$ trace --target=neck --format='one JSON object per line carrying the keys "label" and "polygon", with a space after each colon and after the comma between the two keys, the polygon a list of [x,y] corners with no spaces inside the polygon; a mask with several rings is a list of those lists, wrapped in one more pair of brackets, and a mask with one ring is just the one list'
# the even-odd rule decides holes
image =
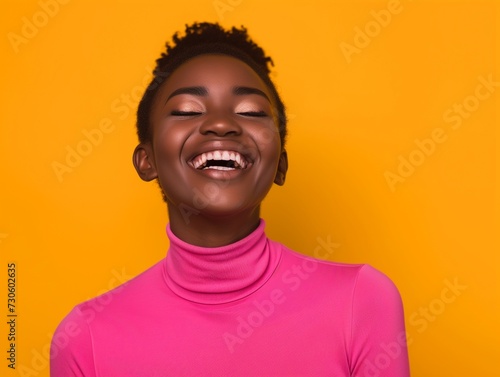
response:
{"label": "neck", "polygon": [[251,233],[259,226],[260,220],[260,206],[253,211],[230,216],[211,216],[192,209],[188,209],[180,210],[176,208],[174,209],[169,204],[168,209],[170,230],[180,239],[189,244],[197,246],[208,247],[217,247],[231,244],[245,237]]}

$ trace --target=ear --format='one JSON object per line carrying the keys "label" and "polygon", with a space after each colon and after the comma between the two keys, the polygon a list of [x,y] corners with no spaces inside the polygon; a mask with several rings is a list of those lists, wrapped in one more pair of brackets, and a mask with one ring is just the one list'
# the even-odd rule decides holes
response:
{"label": "ear", "polygon": [[157,178],[157,172],[154,164],[154,160],[152,148],[150,143],[140,143],[135,149],[133,153],[133,163],[136,170],[141,179],[145,181],[150,181]]}
{"label": "ear", "polygon": [[274,182],[275,183],[280,186],[282,186],[285,182],[286,175],[288,168],[288,164],[287,153],[285,149],[281,152],[281,153],[278,165],[278,167]]}

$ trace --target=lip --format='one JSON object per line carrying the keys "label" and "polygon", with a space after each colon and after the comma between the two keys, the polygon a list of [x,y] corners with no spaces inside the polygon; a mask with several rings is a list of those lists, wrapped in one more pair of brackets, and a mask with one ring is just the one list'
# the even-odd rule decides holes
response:
{"label": "lip", "polygon": [[212,180],[222,181],[226,181],[233,180],[244,175],[249,171],[249,167],[244,169],[224,170],[206,169],[202,170],[193,168],[195,167],[189,166],[194,172]]}

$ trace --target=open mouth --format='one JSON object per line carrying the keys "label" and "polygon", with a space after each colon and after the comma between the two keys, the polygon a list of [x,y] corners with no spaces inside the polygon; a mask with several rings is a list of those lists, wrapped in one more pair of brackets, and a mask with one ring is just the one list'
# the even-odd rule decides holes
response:
{"label": "open mouth", "polygon": [[204,153],[203,153],[193,158],[190,163],[195,169],[202,170],[214,169],[215,170],[229,170],[244,169],[248,166],[248,162],[244,156],[239,153],[234,151],[222,150],[216,150]]}

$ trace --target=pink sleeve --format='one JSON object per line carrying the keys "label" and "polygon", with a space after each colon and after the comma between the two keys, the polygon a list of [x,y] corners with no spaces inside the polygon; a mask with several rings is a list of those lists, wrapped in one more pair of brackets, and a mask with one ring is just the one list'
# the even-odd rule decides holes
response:
{"label": "pink sleeve", "polygon": [[353,377],[406,377],[410,376],[403,308],[401,297],[396,287],[389,278],[369,265],[365,265],[359,272],[355,286],[353,296],[351,339],[351,368]]}
{"label": "pink sleeve", "polygon": [[51,343],[51,348],[50,377],[96,377],[95,371],[91,336],[88,324],[80,307],[76,307],[64,318],[57,328]]}

